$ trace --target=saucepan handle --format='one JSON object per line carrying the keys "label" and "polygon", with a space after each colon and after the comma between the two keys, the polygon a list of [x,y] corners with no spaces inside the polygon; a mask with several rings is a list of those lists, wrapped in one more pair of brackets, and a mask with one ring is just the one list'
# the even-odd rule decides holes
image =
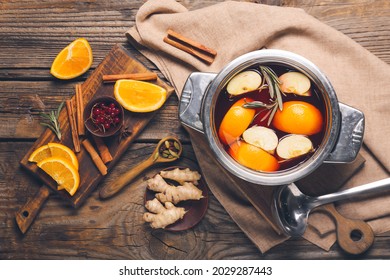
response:
{"label": "saucepan handle", "polygon": [[364,127],[365,123],[364,114],[360,111],[356,109],[341,103],[339,103],[340,110],[341,116],[341,126],[339,135],[338,140],[333,150],[324,162],[329,163],[349,163],[353,161],[357,156],[362,145],[363,141]]}
{"label": "saucepan handle", "polygon": [[204,134],[203,126],[201,118],[201,110],[203,97],[209,85],[217,74],[211,73],[193,72],[188,78],[184,86],[183,90],[181,94],[179,106],[179,117],[182,124],[190,128],[200,132]]}

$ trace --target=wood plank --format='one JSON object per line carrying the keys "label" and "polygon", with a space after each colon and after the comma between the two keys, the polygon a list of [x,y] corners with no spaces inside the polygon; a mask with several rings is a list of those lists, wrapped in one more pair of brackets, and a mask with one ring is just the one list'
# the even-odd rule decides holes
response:
{"label": "wood plank", "polygon": [[[15,64],[8,67],[0,68],[0,81],[47,81],[60,82],[59,80],[53,77],[50,73],[50,65],[43,67],[37,67],[33,58],[27,60],[28,66],[26,67],[19,67]],[[101,62],[110,50],[114,44],[108,44],[104,49],[99,49],[97,55],[94,51],[94,63],[88,71],[83,75],[79,77],[75,78],[70,81],[66,81],[69,83],[80,82],[85,80],[94,70],[96,65]],[[141,54],[125,41],[122,46],[126,49],[131,52],[133,57],[138,60],[143,64],[149,69],[153,71],[158,73],[160,78],[163,79],[164,78],[155,66],[154,64],[149,61],[146,57]],[[7,50],[3,48],[3,51],[7,53],[12,53],[12,50]],[[54,57],[51,58],[54,60]],[[2,49],[1,45],[0,49]]]}
{"label": "wood plank", "polygon": [[388,51],[388,47],[390,40],[390,26],[382,23],[388,22],[390,15],[390,2],[385,0],[375,1],[363,1],[357,2],[353,0],[321,1],[300,1],[288,0],[283,3],[286,6],[294,6],[302,8],[309,14],[314,16],[323,22],[331,26],[340,31],[354,40],[386,62],[390,64],[390,55]]}
{"label": "wood plank", "polygon": [[[97,61],[101,60],[114,43],[126,43],[125,31],[134,25],[134,17],[142,2],[126,1],[115,3],[101,1],[93,5],[74,4],[73,1],[50,1],[50,4],[42,4],[42,9],[33,1],[20,1],[3,3],[0,15],[0,68],[24,67],[44,67],[48,68],[59,50],[81,35],[89,40],[93,49]],[[390,63],[390,55],[387,47],[390,40],[390,26],[382,23],[387,21],[390,15],[389,2],[385,0],[356,3],[352,0],[340,1],[319,1],[290,0],[286,1],[261,1],[262,3],[302,8],[307,12],[322,21],[347,35],[388,63]],[[181,1],[184,5],[190,9],[200,8],[223,1]],[[96,24],[96,17],[100,18],[99,25]],[[94,62],[94,67],[98,64]]]}
{"label": "wood plank", "polygon": [[[135,15],[143,1],[98,1],[88,5],[82,2],[78,3],[70,0],[64,1],[54,1],[39,3],[29,0],[23,1],[0,3],[0,44],[2,51],[0,55],[0,67],[14,66],[23,67],[31,67],[31,62],[37,67],[47,67],[61,48],[66,46],[77,37],[82,36],[89,40],[95,56],[98,60],[102,59],[115,43],[126,43],[125,32],[134,25]],[[217,1],[201,1],[197,4],[185,1],[185,5],[191,8],[198,8],[210,5]],[[95,24],[98,17],[100,24]],[[13,53],[12,57],[7,54]]]}

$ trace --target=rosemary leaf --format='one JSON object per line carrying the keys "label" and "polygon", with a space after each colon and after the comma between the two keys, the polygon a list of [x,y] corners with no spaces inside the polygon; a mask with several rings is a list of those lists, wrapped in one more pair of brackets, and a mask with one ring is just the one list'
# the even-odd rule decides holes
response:
{"label": "rosemary leaf", "polygon": [[277,75],[273,70],[272,68],[260,66],[264,68],[264,72],[265,71],[270,75],[274,82],[275,82],[280,85],[281,84],[282,84],[279,79]]}
{"label": "rosemary leaf", "polygon": [[48,120],[51,120],[51,118],[49,114],[41,113],[39,114],[41,118],[44,118]]}
{"label": "rosemary leaf", "polygon": [[49,128],[54,131],[55,129],[55,127],[48,123],[45,123],[41,122],[39,123],[43,126],[45,126]]}
{"label": "rosemary leaf", "polygon": [[55,115],[54,111],[51,111],[49,114],[50,118],[51,119],[49,120],[56,119],[56,115]]}
{"label": "rosemary leaf", "polygon": [[65,103],[64,101],[62,102],[61,103],[58,108],[56,113],[56,117],[58,120],[61,111]]}
{"label": "rosemary leaf", "polygon": [[270,98],[274,98],[274,93],[273,84],[271,80],[271,78],[268,74],[267,71],[266,71],[264,66],[260,66],[260,71],[262,75],[263,73],[264,79],[267,83],[269,92],[269,95],[272,97]]}
{"label": "rosemary leaf", "polygon": [[61,140],[61,136],[60,125],[58,119],[60,112],[64,104],[64,102],[62,102],[56,111],[52,111],[49,113],[40,113],[41,118],[45,121],[40,123],[40,124],[47,127],[53,131],[56,135],[59,140]]}
{"label": "rosemary leaf", "polygon": [[283,103],[282,99],[281,92],[278,85],[275,86],[275,90],[278,106],[281,111],[283,110]]}
{"label": "rosemary leaf", "polygon": [[274,106],[274,108],[273,108],[268,120],[267,125],[269,126],[271,123],[275,114],[278,109],[278,106]]}
{"label": "rosemary leaf", "polygon": [[243,108],[252,109],[258,108],[262,108],[271,109],[273,106],[273,104],[267,104],[260,101],[254,101],[250,102],[247,102],[242,105]]}
{"label": "rosemary leaf", "polygon": [[275,94],[274,88],[274,84],[271,79],[271,78],[268,73],[265,69],[265,67],[261,67],[261,71],[267,83],[269,90],[270,97],[273,99]]}
{"label": "rosemary leaf", "polygon": [[270,115],[271,114],[271,110],[268,110],[266,114],[264,115],[260,121],[262,122],[267,119]]}
{"label": "rosemary leaf", "polygon": [[[247,102],[241,106],[250,109],[260,108],[264,108],[269,111],[262,117],[261,121],[265,121],[268,118],[267,124],[270,125],[275,114],[278,109],[282,111],[283,107],[282,93],[280,89],[280,85],[281,83],[277,75],[271,67],[265,66],[259,66],[260,71],[264,78],[262,87],[268,87],[269,93],[271,99],[269,104],[264,103],[260,101]],[[266,85],[263,84],[265,80]]]}

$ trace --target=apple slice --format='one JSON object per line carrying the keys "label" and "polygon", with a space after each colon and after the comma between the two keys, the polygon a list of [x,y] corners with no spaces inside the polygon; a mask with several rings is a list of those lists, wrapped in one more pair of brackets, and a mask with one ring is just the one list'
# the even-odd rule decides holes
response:
{"label": "apple slice", "polygon": [[311,140],[307,137],[303,135],[291,134],[284,137],[280,140],[278,145],[276,149],[277,154],[280,158],[287,159],[291,159],[308,153],[312,151],[313,151],[313,146]]}
{"label": "apple slice", "polygon": [[260,148],[273,155],[278,144],[278,138],[276,134],[273,130],[266,127],[260,126],[253,126],[248,129],[244,131],[243,136],[244,141],[252,145]]}
{"label": "apple slice", "polygon": [[227,92],[231,95],[238,95],[255,90],[255,89],[259,88],[262,82],[262,78],[261,78],[260,74],[254,71],[249,70],[240,73],[233,77],[229,82],[227,86]]}
{"label": "apple slice", "polygon": [[287,93],[291,93],[302,96],[311,96],[311,89],[310,91],[311,84],[309,78],[303,74],[299,72],[286,72],[279,77],[279,81],[281,82],[280,88],[282,92]]}

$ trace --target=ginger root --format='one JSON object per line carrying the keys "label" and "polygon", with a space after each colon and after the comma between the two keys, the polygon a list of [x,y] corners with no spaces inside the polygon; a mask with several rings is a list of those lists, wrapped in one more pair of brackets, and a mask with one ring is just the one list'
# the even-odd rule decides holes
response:
{"label": "ginger root", "polygon": [[[186,212],[183,207],[177,207],[173,205],[186,200],[198,200],[203,198],[202,190],[196,187],[197,183],[201,176],[197,171],[192,171],[188,168],[184,169],[177,168],[170,171],[163,171],[151,178],[147,180],[147,188],[152,191],[156,192],[155,198],[146,202],[145,207],[149,212],[144,213],[143,217],[144,221],[149,222],[152,228],[163,228],[183,218]],[[164,178],[179,182],[179,186],[170,185]]]}
{"label": "ginger root", "polygon": [[177,186],[172,186],[167,183],[158,173],[156,176],[152,178],[147,181],[148,189],[157,192],[156,197],[163,203],[167,202],[171,202],[175,205],[181,201],[190,200],[198,200],[203,198],[202,191],[196,187],[193,183],[189,182],[185,182],[181,185],[176,187]]}
{"label": "ginger root", "polygon": [[195,185],[190,182],[184,182],[184,184],[176,187],[172,186],[168,188],[163,192],[157,193],[156,196],[161,202],[171,202],[175,204],[179,203],[180,201],[191,200],[198,200],[202,198],[203,198],[202,191],[195,186]]}
{"label": "ginger root", "polygon": [[170,202],[165,202],[165,208],[163,205],[157,198],[155,198],[146,202],[145,206],[150,212],[144,213],[143,217],[144,221],[149,222],[152,228],[164,228],[169,225],[174,223],[178,220],[183,218],[186,212],[184,208],[175,206]]}
{"label": "ginger root", "polygon": [[161,176],[162,175],[157,174],[152,178],[147,180],[147,185],[148,189],[149,189],[156,192],[164,192],[167,188],[172,187],[172,186],[167,183]]}
{"label": "ginger root", "polygon": [[166,171],[161,171],[160,174],[163,178],[168,179],[174,180],[175,181],[182,185],[185,182],[192,182],[196,185],[198,180],[202,177],[201,176],[197,171],[193,171],[188,168],[184,169],[181,169],[177,168],[172,170]]}

